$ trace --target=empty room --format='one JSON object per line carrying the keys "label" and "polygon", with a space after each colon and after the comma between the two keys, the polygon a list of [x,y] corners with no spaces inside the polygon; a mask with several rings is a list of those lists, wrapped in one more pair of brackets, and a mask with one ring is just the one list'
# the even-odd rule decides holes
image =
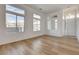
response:
{"label": "empty room", "polygon": [[79,55],[79,5],[77,4],[0,4],[0,55]]}

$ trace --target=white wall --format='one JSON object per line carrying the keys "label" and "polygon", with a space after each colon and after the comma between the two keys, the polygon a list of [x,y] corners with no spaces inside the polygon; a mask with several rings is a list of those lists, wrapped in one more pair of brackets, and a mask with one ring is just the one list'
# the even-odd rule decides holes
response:
{"label": "white wall", "polygon": [[[37,36],[42,35],[45,33],[45,26],[44,21],[45,23],[45,18],[44,14],[37,11],[26,6],[22,5],[17,5],[25,9],[26,14],[25,17],[25,30],[22,34],[22,32],[8,32],[5,25],[5,19],[6,21],[5,16],[5,12],[4,5],[1,5],[0,3],[0,45],[3,44],[4,44],[17,41],[29,38]],[[32,22],[33,24],[32,20],[33,22],[33,15],[32,17],[33,13],[37,13],[37,14],[41,15],[41,31],[37,32],[33,32],[33,27]]]}

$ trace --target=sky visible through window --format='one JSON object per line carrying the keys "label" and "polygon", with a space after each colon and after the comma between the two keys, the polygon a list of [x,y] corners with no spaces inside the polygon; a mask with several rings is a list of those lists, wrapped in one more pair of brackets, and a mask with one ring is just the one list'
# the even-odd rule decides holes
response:
{"label": "sky visible through window", "polygon": [[16,21],[16,15],[6,13],[6,16],[7,22],[11,23],[15,23]]}

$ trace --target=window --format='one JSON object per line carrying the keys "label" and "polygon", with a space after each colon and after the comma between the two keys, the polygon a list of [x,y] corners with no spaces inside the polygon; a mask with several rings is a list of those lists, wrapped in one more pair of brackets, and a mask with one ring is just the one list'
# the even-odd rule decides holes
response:
{"label": "window", "polygon": [[39,15],[33,14],[33,18],[34,16],[33,21],[33,31],[40,31],[40,16]]}
{"label": "window", "polygon": [[66,15],[66,19],[71,19],[75,18],[75,15],[71,14],[67,14],[69,15]]}
{"label": "window", "polygon": [[58,21],[59,20],[55,19],[55,30],[57,30],[57,27]]}
{"label": "window", "polygon": [[24,14],[24,10],[20,9],[10,5],[6,5],[6,11],[8,11],[20,14]]}
{"label": "window", "polygon": [[48,20],[47,24],[49,24],[47,26],[48,30],[51,30],[51,20]]}
{"label": "window", "polygon": [[76,17],[79,18],[79,7],[76,11]]}
{"label": "window", "polygon": [[77,18],[79,18],[79,14],[77,14]]}
{"label": "window", "polygon": [[11,14],[7,13],[6,14],[6,27],[16,27],[16,15]]}
{"label": "window", "polygon": [[34,19],[35,18],[40,19],[40,16],[35,14],[33,14]]}
{"label": "window", "polygon": [[75,17],[75,9],[73,8],[69,8],[71,9],[65,10],[63,12],[64,19],[74,19]]}
{"label": "window", "polygon": [[17,8],[11,5],[6,5],[6,26],[7,28],[12,30],[15,29],[15,31],[22,32],[24,31],[24,10],[22,9]]}
{"label": "window", "polygon": [[50,22],[51,30],[55,30],[56,31],[58,27],[58,21],[57,17],[56,17],[52,18],[52,20]]}

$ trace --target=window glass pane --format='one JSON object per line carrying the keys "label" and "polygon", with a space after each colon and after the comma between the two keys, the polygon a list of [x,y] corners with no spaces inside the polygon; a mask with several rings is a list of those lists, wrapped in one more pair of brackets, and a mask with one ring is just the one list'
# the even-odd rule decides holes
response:
{"label": "window glass pane", "polygon": [[55,23],[55,30],[57,30],[57,23]]}
{"label": "window glass pane", "polygon": [[75,15],[70,15],[70,19],[76,18],[75,17]]}
{"label": "window glass pane", "polygon": [[37,27],[38,28],[36,24],[34,24],[33,27],[33,31],[37,31]]}
{"label": "window glass pane", "polygon": [[79,18],[79,7],[76,12],[76,17]]}
{"label": "window glass pane", "polygon": [[79,18],[79,13],[77,13],[77,18]]}
{"label": "window glass pane", "polygon": [[57,22],[58,20],[56,18],[55,23],[55,30],[57,30]]}
{"label": "window glass pane", "polygon": [[37,28],[35,27],[34,26],[33,31],[37,31]]}
{"label": "window glass pane", "polygon": [[40,20],[38,20],[34,19],[33,22],[33,24],[40,24]]}
{"label": "window glass pane", "polygon": [[66,19],[70,19],[70,17],[68,16],[66,16]]}
{"label": "window glass pane", "polygon": [[[48,30],[51,30],[53,28],[51,26],[52,22],[51,21],[53,20],[48,20],[47,22],[47,26]],[[53,21],[53,23],[54,23],[54,22]]]}
{"label": "window glass pane", "polygon": [[36,24],[33,25],[34,28],[39,26]]}
{"label": "window glass pane", "polygon": [[40,29],[40,25],[36,24],[34,25],[33,26],[33,30],[35,31],[39,31]]}
{"label": "window glass pane", "polygon": [[33,24],[38,24],[38,22],[33,22]]}
{"label": "window glass pane", "polygon": [[6,5],[6,10],[8,11],[15,12],[20,14],[24,14],[24,10],[14,7],[10,5]]}
{"label": "window glass pane", "polygon": [[38,24],[37,20],[35,19],[33,19],[33,24]]}
{"label": "window glass pane", "polygon": [[33,17],[36,18],[40,19],[40,16],[36,14],[33,14]]}
{"label": "window glass pane", "polygon": [[57,21],[59,20],[55,19],[55,23],[57,23]]}
{"label": "window glass pane", "polygon": [[66,19],[71,19],[75,18],[75,15],[70,14],[66,16]]}
{"label": "window glass pane", "polygon": [[38,24],[40,24],[40,21],[38,19]]}
{"label": "window glass pane", "polygon": [[38,23],[38,28],[40,28],[40,25]]}
{"label": "window glass pane", "polygon": [[50,20],[49,28],[51,28],[48,30],[55,30],[55,19],[57,18],[52,18],[52,20]]}
{"label": "window glass pane", "polygon": [[23,32],[24,30],[24,17],[20,16],[17,16],[17,26],[19,30],[19,32]]}
{"label": "window glass pane", "polygon": [[40,28],[38,28],[38,31],[40,31]]}
{"label": "window glass pane", "polygon": [[64,21],[65,18],[63,14],[62,18]]}
{"label": "window glass pane", "polygon": [[17,23],[19,27],[24,27],[24,17],[20,16],[17,16]]}
{"label": "window glass pane", "polygon": [[6,14],[6,27],[16,27],[16,15],[11,14],[7,13]]}

